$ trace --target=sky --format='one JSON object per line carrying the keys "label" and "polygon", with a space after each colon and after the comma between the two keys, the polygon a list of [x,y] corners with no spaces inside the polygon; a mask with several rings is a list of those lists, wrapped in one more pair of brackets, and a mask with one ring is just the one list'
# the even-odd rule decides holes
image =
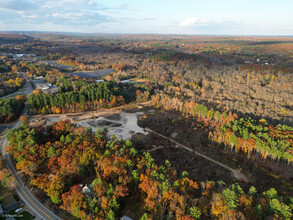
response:
{"label": "sky", "polygon": [[202,35],[293,35],[293,0],[240,0],[129,0],[125,1],[117,0],[0,0],[0,31],[43,31],[66,32],[97,33],[150,34],[179,34]]}

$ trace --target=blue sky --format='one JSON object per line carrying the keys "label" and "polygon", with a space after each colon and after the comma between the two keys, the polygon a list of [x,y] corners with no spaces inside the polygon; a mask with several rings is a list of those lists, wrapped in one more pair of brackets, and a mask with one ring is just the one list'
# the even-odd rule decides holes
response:
{"label": "blue sky", "polygon": [[47,31],[70,32],[99,33],[147,33],[170,34],[199,34],[222,35],[293,35],[293,0],[287,0],[219,0],[130,0],[126,1],[114,0],[0,0],[0,31]]}

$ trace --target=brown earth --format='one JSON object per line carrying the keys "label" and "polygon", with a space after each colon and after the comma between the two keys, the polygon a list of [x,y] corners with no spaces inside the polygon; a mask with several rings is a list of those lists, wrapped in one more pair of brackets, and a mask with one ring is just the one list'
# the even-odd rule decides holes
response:
{"label": "brown earth", "polygon": [[[176,112],[169,112],[157,110],[155,111],[150,111],[144,115],[140,116],[138,122],[141,127],[148,127],[161,134],[170,137],[172,133],[177,132],[177,137],[172,139],[232,168],[240,171],[245,174],[258,189],[262,191],[272,187],[279,189],[281,193],[293,193],[293,181],[279,173],[265,167],[265,164],[261,161],[254,161],[247,158],[244,154],[232,152],[219,146],[217,143],[213,143],[208,140],[209,130],[203,125],[190,118],[186,118]],[[161,165],[167,158],[179,172],[188,171],[191,177],[197,181],[214,180],[224,180],[227,184],[235,181],[229,171],[205,159],[195,155],[185,150],[177,148],[169,141],[153,134],[146,135],[148,136],[137,135],[133,137],[133,141],[137,149],[143,151],[147,151],[159,146],[159,148],[150,152],[156,161]]]}

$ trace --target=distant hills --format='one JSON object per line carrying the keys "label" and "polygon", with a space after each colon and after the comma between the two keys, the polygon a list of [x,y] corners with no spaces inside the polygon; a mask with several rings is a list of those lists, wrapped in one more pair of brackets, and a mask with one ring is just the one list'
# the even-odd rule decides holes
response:
{"label": "distant hills", "polygon": [[28,36],[23,34],[17,34],[5,33],[1,33],[0,31],[0,42],[1,44],[16,43],[22,43],[33,40],[33,37]]}

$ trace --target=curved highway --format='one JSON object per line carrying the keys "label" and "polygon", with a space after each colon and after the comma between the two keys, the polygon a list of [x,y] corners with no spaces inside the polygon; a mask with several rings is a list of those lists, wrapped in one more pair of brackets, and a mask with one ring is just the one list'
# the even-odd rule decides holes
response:
{"label": "curved highway", "polygon": [[[0,146],[2,147],[2,153],[7,162],[8,167],[11,171],[15,179],[16,185],[15,189],[20,197],[26,204],[31,211],[38,217],[42,219],[51,220],[61,220],[61,218],[56,215],[39,201],[34,197],[34,196],[25,186],[13,164],[9,154],[6,152],[6,148],[9,144],[5,137],[7,136],[5,135],[0,142]],[[30,83],[29,80],[26,80],[26,88],[25,93],[28,95],[32,92],[32,88]],[[26,103],[23,111],[21,115],[25,115],[27,111],[27,104]],[[21,126],[20,125],[20,121],[18,120],[12,128]]]}

